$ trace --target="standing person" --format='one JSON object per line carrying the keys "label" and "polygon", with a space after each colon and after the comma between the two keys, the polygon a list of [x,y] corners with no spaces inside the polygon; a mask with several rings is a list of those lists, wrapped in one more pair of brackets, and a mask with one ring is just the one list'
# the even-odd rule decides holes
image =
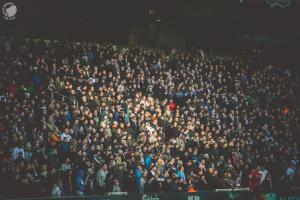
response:
{"label": "standing person", "polygon": [[95,181],[94,172],[92,168],[88,168],[87,173],[87,175],[85,179],[85,194],[87,195],[91,195],[95,193]]}
{"label": "standing person", "polygon": [[69,194],[69,195],[73,193],[72,178],[72,170],[68,170],[66,171],[61,173],[61,176],[63,185],[63,189],[65,194]]}
{"label": "standing person", "polygon": [[107,184],[106,186],[106,181],[108,172],[107,168],[107,164],[104,164],[98,171],[96,177],[99,188],[99,189],[101,193],[105,191]]}
{"label": "standing person", "polygon": [[260,185],[261,175],[259,172],[259,167],[257,164],[254,169],[250,172],[249,177],[249,188],[254,191],[257,191],[258,190]]}
{"label": "standing person", "polygon": [[182,166],[180,166],[178,171],[177,172],[178,177],[181,179],[185,180],[185,176],[184,167]]}
{"label": "standing person", "polygon": [[61,197],[63,194],[63,185],[61,180],[59,180],[55,182],[53,187],[52,190],[51,195],[54,197]]}
{"label": "standing person", "polygon": [[173,99],[171,99],[169,105],[169,110],[171,113],[171,117],[172,115],[174,119],[175,115],[176,111],[175,113],[176,105]]}
{"label": "standing person", "polygon": [[16,94],[17,88],[15,80],[14,80],[9,84],[8,88],[8,92],[10,96],[14,97]]}
{"label": "standing person", "polygon": [[296,166],[296,162],[293,160],[292,160],[289,165],[287,169],[286,170],[286,175],[288,179],[289,183],[289,185],[293,185],[294,181],[294,178],[296,174],[296,169],[297,171]]}
{"label": "standing person", "polygon": [[115,179],[113,181],[113,187],[112,192],[121,192],[121,189],[119,184],[119,180]]}
{"label": "standing person", "polygon": [[171,99],[169,105],[169,109],[170,111],[174,111],[176,107],[176,105],[173,100],[174,99]]}
{"label": "standing person", "polygon": [[139,192],[143,194],[144,192],[144,186],[146,182],[147,178],[147,174],[145,171],[140,179],[140,182],[138,186],[138,188]]}
{"label": "standing person", "polygon": [[255,192],[257,198],[259,198],[260,194],[259,192],[260,186],[261,174],[259,172],[260,169],[258,165],[256,165],[254,169],[250,172],[249,177],[249,186],[250,190],[251,190]]}
{"label": "standing person", "polygon": [[81,168],[78,172],[76,177],[76,181],[77,195],[83,196],[84,194],[85,183],[84,180],[84,172]]}
{"label": "standing person", "polygon": [[137,167],[134,172],[135,177],[136,181],[136,185],[138,188],[140,184],[140,180],[142,176],[142,167],[141,166],[137,166]]}

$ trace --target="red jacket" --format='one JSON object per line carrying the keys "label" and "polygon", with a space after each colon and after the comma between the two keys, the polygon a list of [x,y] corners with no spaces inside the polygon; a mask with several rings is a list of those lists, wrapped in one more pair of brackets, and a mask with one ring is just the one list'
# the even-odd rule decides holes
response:
{"label": "red jacket", "polygon": [[261,174],[257,170],[253,169],[249,175],[249,187],[251,190],[255,190],[258,189],[258,188],[260,185]]}
{"label": "red jacket", "polygon": [[11,94],[15,95],[16,93],[16,85],[12,83],[11,83],[8,88],[9,95],[10,94]]}
{"label": "red jacket", "polygon": [[172,100],[169,104],[169,110],[172,111],[176,108],[176,105]]}

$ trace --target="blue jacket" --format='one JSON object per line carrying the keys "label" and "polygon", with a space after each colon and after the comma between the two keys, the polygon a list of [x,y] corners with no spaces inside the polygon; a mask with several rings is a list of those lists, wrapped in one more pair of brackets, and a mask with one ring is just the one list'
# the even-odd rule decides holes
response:
{"label": "blue jacket", "polygon": [[33,81],[36,86],[40,86],[42,84],[42,80],[40,74],[38,73],[36,73],[33,78]]}
{"label": "blue jacket", "polygon": [[87,55],[88,59],[88,63],[91,64],[93,62],[94,58],[94,53],[92,51],[88,51]]}
{"label": "blue jacket", "polygon": [[140,182],[140,178],[142,177],[142,173],[141,172],[138,168],[136,169],[134,175],[135,173],[136,184],[139,184]]}
{"label": "blue jacket", "polygon": [[177,172],[178,177],[181,178],[185,179],[185,173],[183,171],[179,170]]}
{"label": "blue jacket", "polygon": [[68,121],[71,121],[72,117],[72,115],[70,111],[67,111],[66,118]]}
{"label": "blue jacket", "polygon": [[77,175],[76,178],[76,182],[77,190],[83,192],[84,192],[84,174],[83,170],[79,170]]}
{"label": "blue jacket", "polygon": [[149,169],[152,161],[152,157],[149,155],[148,154],[145,158],[145,163],[146,169]]}

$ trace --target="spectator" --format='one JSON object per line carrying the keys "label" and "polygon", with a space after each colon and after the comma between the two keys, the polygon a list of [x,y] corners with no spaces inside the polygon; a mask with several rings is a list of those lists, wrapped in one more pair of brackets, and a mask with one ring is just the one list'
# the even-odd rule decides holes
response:
{"label": "spectator", "polygon": [[289,166],[286,171],[286,175],[288,178],[289,184],[292,185],[294,181],[294,178],[296,174],[296,161],[294,160],[292,160],[289,165]]}
{"label": "spectator", "polygon": [[60,180],[55,183],[54,184],[53,189],[52,187],[52,191],[51,193],[53,197],[61,197],[63,193],[62,188],[62,183]]}
{"label": "spectator", "polygon": [[119,181],[116,179],[114,179],[113,182],[113,187],[112,192],[121,192],[121,189],[119,185]]}
{"label": "spectator", "polygon": [[259,173],[259,169],[260,169],[258,165],[251,171],[251,173],[249,175],[249,188],[254,191],[258,190],[258,189],[260,185],[261,178],[261,174]]}
{"label": "spectator", "polygon": [[[98,189],[102,192],[120,191],[137,192],[184,191],[199,191],[233,187],[249,187],[255,191],[284,191],[297,186],[299,166],[299,145],[296,141],[300,128],[299,117],[297,109],[297,94],[299,82],[297,74],[286,73],[284,69],[275,66],[265,65],[252,59],[236,56],[226,56],[208,55],[204,49],[193,49],[186,51],[171,49],[164,50],[139,47],[124,49],[108,43],[57,41],[43,45],[38,43],[23,41],[19,43],[13,40],[14,47],[0,55],[0,66],[3,71],[0,76],[0,96],[4,96],[6,100],[1,102],[0,129],[0,155],[1,177],[10,177],[12,189],[21,186],[36,196],[44,196],[51,195],[54,183],[57,179],[62,180],[63,195],[72,195],[75,190],[78,195],[94,194]],[[31,81],[27,84],[19,85],[22,79]],[[27,193],[20,190],[19,195]]]}
{"label": "spectator", "polygon": [[97,182],[100,188],[100,191],[103,192],[105,191],[106,187],[106,181],[108,172],[107,167],[106,163],[105,165],[104,163],[103,167],[98,170],[97,175]]}
{"label": "spectator", "polygon": [[85,185],[84,178],[84,173],[82,169],[80,169],[77,174],[76,178],[77,194],[81,196],[84,194],[84,189]]}

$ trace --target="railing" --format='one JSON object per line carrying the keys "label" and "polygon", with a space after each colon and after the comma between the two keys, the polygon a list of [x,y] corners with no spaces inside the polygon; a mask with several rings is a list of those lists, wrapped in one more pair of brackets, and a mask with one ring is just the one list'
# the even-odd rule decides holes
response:
{"label": "railing", "polygon": [[[270,200],[300,200],[300,190],[293,190],[287,194],[271,193],[262,193],[258,194],[251,191],[247,188],[243,188],[241,189],[218,189],[214,191],[204,191],[192,193],[182,192],[172,192],[150,193],[144,194],[123,192],[117,193],[106,193],[102,195],[78,196],[51,197],[39,198],[21,198],[27,200],[74,200],[72,199],[79,200],[257,200],[261,199]],[[9,200],[17,200],[15,199],[6,199]]]}
{"label": "railing", "polygon": [[[58,199],[69,200],[77,199],[82,200],[212,200],[233,200],[237,199],[248,200],[254,200],[256,195],[252,192],[246,191],[233,192],[235,191],[225,192],[216,192],[212,191],[208,192],[204,191],[202,192],[189,193],[185,192],[175,192],[149,193],[145,194],[133,193],[122,192],[118,193],[107,193],[102,195],[80,196],[72,196],[58,197],[36,198],[22,198],[25,200],[54,200]],[[14,198],[10,200],[15,200]]]}
{"label": "railing", "polygon": [[214,191],[219,192],[224,192],[239,191],[250,191],[250,188],[236,188],[232,189],[217,189]]}

